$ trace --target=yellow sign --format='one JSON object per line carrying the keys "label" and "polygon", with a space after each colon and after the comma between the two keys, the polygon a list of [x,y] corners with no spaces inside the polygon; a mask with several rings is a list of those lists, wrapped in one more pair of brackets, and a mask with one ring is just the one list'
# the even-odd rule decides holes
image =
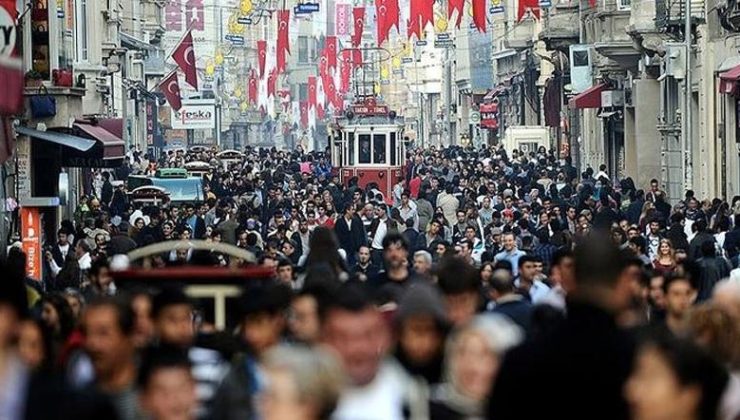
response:
{"label": "yellow sign", "polygon": [[206,75],[208,76],[212,76],[215,72],[215,66],[212,60],[209,59],[206,64],[205,71]]}
{"label": "yellow sign", "polygon": [[500,1],[502,0],[491,0],[491,3],[492,7],[500,7],[502,2]]}
{"label": "yellow sign", "polygon": [[242,102],[241,101],[240,108],[242,112],[246,112],[248,110],[248,106],[247,102]]}
{"label": "yellow sign", "polygon": [[385,65],[384,64],[381,68],[381,73],[380,71],[381,77],[381,79],[385,80],[389,78],[390,73],[388,67]]}
{"label": "yellow sign", "polygon": [[228,22],[228,26],[227,30],[229,34],[243,34],[245,27],[245,25],[238,23],[238,16],[237,12],[230,15]]}
{"label": "yellow sign", "polygon": [[234,91],[234,95],[236,98],[240,98],[242,95],[241,89],[239,88],[238,88]]}
{"label": "yellow sign", "polygon": [[436,15],[435,24],[435,29],[436,33],[443,33],[447,31],[448,27],[448,21],[446,17],[442,14],[438,14]]}
{"label": "yellow sign", "polygon": [[401,62],[402,64],[401,58],[398,56],[394,56],[392,60],[392,64],[393,68],[397,68],[396,69],[401,67]]}
{"label": "yellow sign", "polygon": [[240,13],[241,13],[243,17],[251,13],[253,8],[253,5],[251,0],[241,0],[240,5]]}
{"label": "yellow sign", "polygon": [[215,64],[218,65],[222,65],[224,61],[224,57],[223,54],[220,49],[218,49],[215,56]]}

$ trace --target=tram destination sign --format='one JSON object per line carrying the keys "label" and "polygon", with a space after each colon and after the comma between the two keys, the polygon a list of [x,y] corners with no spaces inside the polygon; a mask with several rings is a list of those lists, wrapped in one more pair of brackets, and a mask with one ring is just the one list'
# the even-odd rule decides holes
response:
{"label": "tram destination sign", "polygon": [[388,105],[358,104],[352,106],[352,111],[357,115],[387,115],[389,112]]}

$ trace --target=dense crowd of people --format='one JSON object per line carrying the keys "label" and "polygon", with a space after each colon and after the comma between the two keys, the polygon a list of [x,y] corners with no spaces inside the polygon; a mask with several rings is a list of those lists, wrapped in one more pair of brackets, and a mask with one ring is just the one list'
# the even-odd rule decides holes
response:
{"label": "dense crowd of people", "polygon": [[[24,254],[18,246],[10,246],[0,282],[0,419],[99,418],[142,419],[528,419],[740,419],[740,198],[701,200],[691,192],[670,201],[656,179],[642,187],[608,173],[605,165],[579,173],[568,158],[560,159],[543,148],[527,154],[495,147],[473,148],[452,147],[409,150],[403,173],[390,192],[352,179],[341,183],[325,154],[247,148],[240,161],[219,162],[214,150],[166,152],[158,160],[134,153],[124,167],[93,176],[72,220],[62,220],[54,243],[45,244],[44,278],[26,278]],[[219,332],[196,300],[176,285],[123,288],[113,280],[128,251],[165,241],[187,244],[145,259],[147,269],[189,265],[230,266],[256,264],[273,270],[271,278],[245,282],[242,295],[230,316],[236,322]],[[182,167],[192,160],[211,164],[203,179],[203,201],[146,205],[130,200],[125,179],[131,174],[153,175],[157,169]],[[193,239],[230,244],[253,253],[254,263],[217,252],[195,252],[186,245]]]}

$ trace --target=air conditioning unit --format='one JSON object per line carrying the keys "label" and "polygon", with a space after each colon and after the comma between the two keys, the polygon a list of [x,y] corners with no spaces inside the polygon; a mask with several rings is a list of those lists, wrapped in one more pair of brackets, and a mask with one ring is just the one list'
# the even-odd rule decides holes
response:
{"label": "air conditioning unit", "polygon": [[601,102],[602,108],[613,107],[620,107],[624,106],[624,91],[620,90],[609,90],[601,92]]}
{"label": "air conditioning unit", "polygon": [[683,79],[685,76],[686,63],[685,62],[685,45],[677,43],[666,43],[666,54],[664,58],[664,75],[679,79]]}

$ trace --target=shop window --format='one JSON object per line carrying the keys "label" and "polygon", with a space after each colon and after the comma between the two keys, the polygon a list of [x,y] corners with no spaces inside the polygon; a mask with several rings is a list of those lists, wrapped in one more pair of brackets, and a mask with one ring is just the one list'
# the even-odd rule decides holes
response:
{"label": "shop window", "polygon": [[41,75],[43,79],[50,79],[50,58],[49,17],[48,0],[35,0],[33,8],[31,12],[32,56],[32,69]]}

